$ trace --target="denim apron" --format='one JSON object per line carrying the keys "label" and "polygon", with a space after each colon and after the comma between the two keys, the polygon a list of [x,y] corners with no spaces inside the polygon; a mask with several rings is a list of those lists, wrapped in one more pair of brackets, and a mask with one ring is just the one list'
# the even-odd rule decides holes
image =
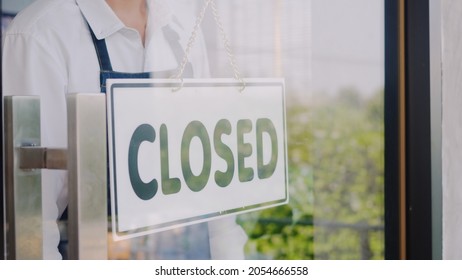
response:
{"label": "denim apron", "polygon": [[[138,259],[162,259],[166,260],[177,259],[210,259],[210,249],[208,228],[207,223],[202,223],[136,238],[130,240],[131,245],[130,252],[131,258]],[[111,63],[106,44],[105,39],[98,40],[95,35],[92,29],[89,27],[92,38],[94,44],[100,67],[100,89],[101,93],[106,93],[106,83],[107,79],[136,79],[159,78],[170,78],[177,74],[177,69],[162,71],[148,72],[130,73],[114,71]],[[171,48],[179,66],[185,53],[179,41],[180,37],[171,27],[167,25],[161,29],[164,36]],[[183,73],[183,77],[188,78],[193,78],[193,72],[192,65],[188,62]],[[61,242],[59,250],[65,259],[67,256],[67,242]],[[62,218],[67,220],[67,208]],[[110,202],[110,197],[108,197],[108,206]]]}

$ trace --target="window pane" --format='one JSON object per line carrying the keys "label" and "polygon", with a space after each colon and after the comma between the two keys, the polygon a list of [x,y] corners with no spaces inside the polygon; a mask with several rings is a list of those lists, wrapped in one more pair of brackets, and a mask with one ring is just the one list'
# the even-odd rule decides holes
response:
{"label": "window pane", "polygon": [[[384,34],[384,15],[383,1],[357,0],[348,1],[334,0],[293,0],[289,1],[271,0],[233,1],[217,1],[225,29],[229,37],[243,77],[284,77],[286,84],[290,201],[288,205],[239,216],[238,220],[247,232],[249,239],[246,246],[246,258],[259,259],[382,259],[384,255],[384,126],[383,108],[384,64],[383,56]],[[230,77],[232,72],[227,61],[227,57],[212,17],[207,17],[204,29],[211,58],[212,73],[213,77]]]}
{"label": "window pane", "polygon": [[[246,259],[384,259],[384,78],[384,0],[216,0],[217,13],[209,6],[201,25],[212,78],[230,78],[237,74],[244,78],[285,78],[289,187],[290,199],[288,204],[259,211],[237,215],[219,225],[203,223],[122,241],[114,242],[109,234],[109,259],[212,259],[210,235],[210,227],[234,227],[234,221],[243,229],[247,238],[244,248],[233,248],[232,242],[222,244],[223,250],[243,250]],[[3,3],[2,31],[14,14],[32,1],[10,0]],[[185,12],[199,14],[204,0],[174,0],[186,7]],[[188,32],[193,30],[193,19],[190,26],[182,26]],[[231,49],[226,49],[224,41],[229,42]],[[63,233],[64,254],[66,240]],[[229,57],[236,59],[231,64]]]}

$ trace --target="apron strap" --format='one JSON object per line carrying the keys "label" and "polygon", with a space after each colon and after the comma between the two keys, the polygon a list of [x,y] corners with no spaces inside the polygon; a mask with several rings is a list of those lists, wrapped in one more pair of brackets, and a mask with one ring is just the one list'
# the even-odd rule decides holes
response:
{"label": "apron strap", "polygon": [[113,71],[111,61],[108,52],[106,44],[105,39],[98,40],[90,26],[89,27],[97,55],[100,68],[101,71]]}

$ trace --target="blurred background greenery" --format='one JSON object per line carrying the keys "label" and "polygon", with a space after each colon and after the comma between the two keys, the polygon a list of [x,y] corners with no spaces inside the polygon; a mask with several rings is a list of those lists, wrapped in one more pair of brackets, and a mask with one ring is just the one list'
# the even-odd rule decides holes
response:
{"label": "blurred background greenery", "polygon": [[378,91],[374,95],[365,97],[353,88],[346,88],[339,91],[335,96],[318,98],[315,104],[305,104],[296,100],[288,100],[287,115],[290,202],[286,205],[239,216],[239,221],[250,237],[246,247],[247,258],[252,259],[384,259],[384,115],[383,91]]}

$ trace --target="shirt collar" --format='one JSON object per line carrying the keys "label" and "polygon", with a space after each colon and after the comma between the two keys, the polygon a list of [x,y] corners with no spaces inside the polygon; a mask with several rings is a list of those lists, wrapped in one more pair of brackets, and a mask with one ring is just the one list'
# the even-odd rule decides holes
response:
{"label": "shirt collar", "polygon": [[[123,23],[112,10],[106,2],[105,0],[76,0],[77,3],[83,15],[93,31],[97,39],[102,39],[107,37],[120,30],[125,27]],[[148,26],[153,29],[167,25],[173,16],[167,1],[161,0],[147,0],[148,10]]]}
{"label": "shirt collar", "polygon": [[116,32],[125,26],[108,5],[105,0],[76,0],[77,3],[83,15],[93,31],[97,39],[102,39],[107,37]]}

